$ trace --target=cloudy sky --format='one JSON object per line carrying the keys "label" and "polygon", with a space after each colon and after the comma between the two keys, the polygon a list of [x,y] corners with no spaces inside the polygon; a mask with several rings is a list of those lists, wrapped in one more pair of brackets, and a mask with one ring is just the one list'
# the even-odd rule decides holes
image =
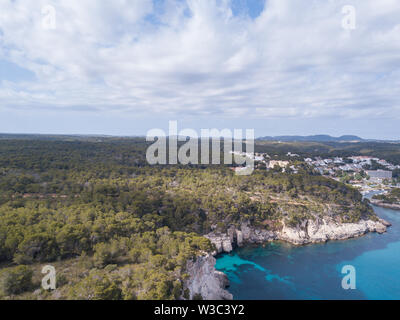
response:
{"label": "cloudy sky", "polygon": [[[25,133],[65,133],[143,135],[151,128],[167,128],[169,120],[178,120],[179,128],[254,128],[256,136],[290,134],[355,134],[368,138],[400,138],[400,0],[117,0],[0,0],[0,132]],[[349,11],[342,11],[345,4],[355,8],[355,21]]]}

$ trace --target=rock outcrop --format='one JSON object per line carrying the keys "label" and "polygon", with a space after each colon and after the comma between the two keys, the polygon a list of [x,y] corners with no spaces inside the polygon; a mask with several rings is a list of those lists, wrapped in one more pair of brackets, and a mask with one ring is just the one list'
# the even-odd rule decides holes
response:
{"label": "rock outcrop", "polygon": [[374,199],[370,199],[370,202],[375,205],[378,206],[395,210],[400,210],[400,204],[393,203],[388,203],[381,200]]}
{"label": "rock outcrop", "polygon": [[382,233],[386,232],[386,221],[385,223],[381,220],[376,221],[368,220],[362,220],[356,223],[339,223],[330,218],[308,220],[305,228],[292,228],[285,225],[278,233],[278,239],[284,240],[294,244],[302,244],[324,242],[331,240],[342,240],[361,236],[369,232],[375,232]]}
{"label": "rock outcrop", "polygon": [[216,270],[215,267],[216,260],[211,254],[207,254],[202,256],[198,256],[195,260],[188,261],[187,266],[187,273],[189,274],[189,278],[185,282],[184,287],[190,290],[190,299],[200,294],[204,300],[233,300],[233,295],[224,289],[229,286],[229,281],[226,275],[222,272]]}
{"label": "rock outcrop", "polygon": [[209,239],[215,246],[216,248],[216,253],[214,254],[225,252],[231,252],[233,248],[232,246],[234,239],[230,238],[231,237],[227,234],[217,233],[211,233],[204,236]]}
{"label": "rock outcrop", "polygon": [[321,218],[316,218],[307,220],[297,227],[292,227],[287,225],[281,220],[279,228],[263,229],[251,226],[249,222],[242,223],[240,227],[230,226],[226,233],[218,233],[214,232],[204,235],[216,246],[216,251],[211,254],[198,257],[195,261],[188,261],[187,268],[190,277],[185,283],[185,288],[189,289],[191,300],[196,294],[201,294],[202,298],[209,300],[233,299],[232,295],[224,289],[230,284],[227,276],[223,273],[216,270],[215,265],[216,261],[213,255],[224,252],[231,252],[235,246],[241,246],[245,244],[260,244],[275,240],[283,240],[298,245],[313,243],[324,242],[331,240],[342,240],[361,236],[369,232],[384,233],[391,224],[381,218],[375,221],[371,220],[361,220],[356,223],[339,223],[329,216]]}
{"label": "rock outcrop", "polygon": [[245,243],[254,244],[260,244],[274,240],[282,240],[294,244],[299,245],[312,243],[325,242],[329,240],[342,240],[361,236],[369,232],[384,233],[389,225],[391,224],[382,219],[376,221],[370,220],[361,220],[356,223],[339,223],[328,217],[324,217],[323,219],[319,218],[311,219],[304,222],[301,226],[291,227],[282,222],[283,227],[278,230],[269,230],[256,228],[247,223],[243,223],[240,228],[230,227],[226,233],[212,233],[205,235],[216,247],[217,251],[214,253],[231,252],[235,246],[241,246]]}

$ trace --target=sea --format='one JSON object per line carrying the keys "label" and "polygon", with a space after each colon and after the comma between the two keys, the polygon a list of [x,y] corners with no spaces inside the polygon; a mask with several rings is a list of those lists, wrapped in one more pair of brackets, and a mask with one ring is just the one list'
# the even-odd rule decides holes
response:
{"label": "sea", "polygon": [[388,232],[383,234],[371,233],[358,238],[340,241],[330,241],[326,243],[295,246],[281,241],[271,242],[261,246],[248,246],[236,249],[230,253],[217,256],[216,268],[226,274],[231,282],[227,290],[233,294],[234,299],[243,300],[329,300],[333,299],[346,300],[388,300],[400,299],[400,211],[373,206],[378,216],[390,222],[392,226],[388,228]]}

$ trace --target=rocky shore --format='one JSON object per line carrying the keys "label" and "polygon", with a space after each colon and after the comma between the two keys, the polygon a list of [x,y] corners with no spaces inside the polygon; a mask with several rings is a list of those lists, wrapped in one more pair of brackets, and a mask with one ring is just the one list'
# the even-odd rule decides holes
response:
{"label": "rocky shore", "polygon": [[286,225],[283,222],[283,226],[280,230],[274,231],[252,227],[248,222],[241,225],[240,228],[230,227],[227,232],[223,234],[219,233],[210,233],[205,235],[216,247],[216,254],[224,252],[231,252],[235,246],[241,247],[245,244],[260,244],[274,240],[282,240],[297,245],[301,245],[313,243],[325,242],[331,240],[342,240],[361,236],[369,232],[384,233],[389,225],[391,224],[381,218],[376,221],[370,220],[362,220],[356,223],[339,223],[328,217],[322,219],[318,218],[306,221],[300,226],[294,228]]}
{"label": "rocky shore", "polygon": [[225,290],[229,285],[228,277],[222,272],[216,270],[215,267],[216,260],[212,254],[206,254],[202,256],[198,256],[195,260],[188,261],[187,266],[187,273],[189,274],[189,278],[185,282],[184,288],[189,290],[190,294],[190,299],[192,299],[201,294],[202,300],[232,300],[233,298],[232,294]]}
{"label": "rocky shore", "polygon": [[395,210],[400,210],[400,204],[394,204],[385,202],[381,200],[374,199],[370,199],[370,202],[375,205],[378,206]]}
{"label": "rocky shore", "polygon": [[275,240],[282,240],[297,245],[324,242],[331,240],[342,240],[361,236],[369,232],[384,233],[391,224],[381,218],[376,221],[370,220],[362,220],[356,223],[339,223],[328,217],[305,221],[302,225],[295,228],[283,224],[282,228],[274,231],[252,227],[249,222],[242,223],[240,227],[231,226],[226,233],[210,233],[205,236],[216,246],[216,251],[211,254],[207,254],[200,256],[194,261],[187,262],[187,270],[189,277],[185,282],[185,288],[189,289],[190,295],[190,299],[200,294],[204,300],[229,300],[234,298],[226,289],[229,285],[229,280],[225,274],[216,270],[215,267],[216,260],[214,257],[217,253],[230,252],[237,246],[240,247],[246,244],[261,244]]}

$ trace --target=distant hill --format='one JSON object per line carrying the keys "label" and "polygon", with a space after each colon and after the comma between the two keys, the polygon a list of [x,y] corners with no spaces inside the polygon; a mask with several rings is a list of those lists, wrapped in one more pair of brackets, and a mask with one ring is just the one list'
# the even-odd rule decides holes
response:
{"label": "distant hill", "polygon": [[[133,140],[146,138],[142,136],[117,136],[93,134],[19,134],[1,133],[0,131],[0,140],[36,140],[59,141],[88,141],[95,142],[132,139]],[[271,141],[294,142],[315,142],[326,143],[330,142],[335,143],[345,142],[349,143],[354,142],[364,142],[387,143],[400,143],[400,140],[390,140],[368,139],[364,139],[354,135],[343,135],[339,137],[333,137],[329,135],[316,135],[302,136],[294,135],[292,136],[288,135],[286,136],[266,136],[257,138],[258,141]]]}
{"label": "distant hill", "polygon": [[3,140],[34,140],[57,141],[91,141],[96,142],[101,141],[105,139],[109,139],[113,138],[112,136],[102,135],[82,135],[76,134],[78,135],[70,134],[72,135],[62,134],[18,134],[0,133],[0,141]]}
{"label": "distant hill", "polygon": [[357,136],[351,135],[345,135],[338,137],[333,137],[329,135],[313,135],[309,136],[271,136],[261,137],[257,139],[260,140],[278,141],[287,142],[294,142],[298,141],[302,142],[306,141],[317,142],[360,142],[369,141],[371,140],[366,140]]}

